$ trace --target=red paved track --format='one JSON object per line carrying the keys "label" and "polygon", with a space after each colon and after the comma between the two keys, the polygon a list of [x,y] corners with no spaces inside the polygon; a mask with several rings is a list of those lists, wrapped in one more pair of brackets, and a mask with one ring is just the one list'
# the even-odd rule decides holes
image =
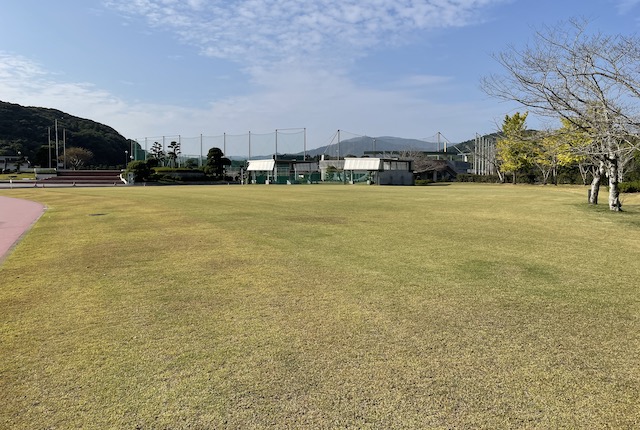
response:
{"label": "red paved track", "polygon": [[21,237],[30,227],[44,212],[44,205],[35,202],[0,196],[0,262],[7,256],[9,252]]}

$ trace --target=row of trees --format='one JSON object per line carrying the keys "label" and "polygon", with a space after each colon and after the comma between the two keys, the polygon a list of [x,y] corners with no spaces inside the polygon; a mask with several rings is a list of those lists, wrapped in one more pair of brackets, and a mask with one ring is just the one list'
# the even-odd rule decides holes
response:
{"label": "row of trees", "polygon": [[[149,158],[145,160],[132,161],[127,167],[128,171],[133,173],[136,181],[144,181],[150,178],[153,174],[154,168],[159,167],[169,167],[171,171],[176,168],[177,160],[180,153],[180,145],[176,142],[172,142],[168,145],[169,151],[165,154],[162,150],[162,146],[156,142],[153,146],[149,154]],[[218,148],[211,148],[208,152],[206,162],[203,168],[200,172],[215,180],[219,180],[224,179],[226,167],[231,165],[231,161],[225,157],[223,151]],[[197,171],[198,170],[185,165],[185,169],[179,169],[182,171],[190,169]]]}
{"label": "row of trees", "polygon": [[[65,150],[65,154],[58,157],[58,161],[62,163],[65,162],[66,164],[65,168],[70,167],[74,170],[80,169],[86,166],[94,157],[93,152],[85,148],[79,147],[71,147]],[[13,163],[16,169],[16,172],[20,172],[24,165],[31,165],[31,162],[27,156],[20,151],[18,151],[18,156]],[[8,158],[5,158],[4,165],[2,169],[3,172],[8,170]]]}
{"label": "row of trees", "polygon": [[[597,164],[596,160],[588,156],[582,149],[591,144],[589,137],[566,120],[562,120],[562,127],[556,130],[546,131],[540,131],[528,130],[526,126],[527,114],[516,113],[512,116],[506,115],[497,139],[495,151],[490,152],[492,157],[488,162],[492,164],[501,182],[505,182],[507,173],[511,174],[512,182],[517,183],[517,176],[521,174],[528,174],[533,169],[537,171],[537,175],[545,185],[550,181],[557,185],[559,169],[577,168],[585,186],[590,176],[594,177]],[[622,157],[618,171],[618,181],[622,181],[626,168],[633,159],[629,156]]]}
{"label": "row of trees", "polygon": [[173,167],[178,167],[178,160],[181,153],[181,145],[179,142],[173,141],[167,146],[167,151],[165,152],[162,144],[156,141],[151,147],[149,153],[150,158],[157,161],[156,166]]}
{"label": "row of trees", "polygon": [[[564,162],[579,162],[582,171],[592,174],[590,202],[596,205],[601,182],[607,177],[609,186],[609,208],[613,211],[621,210],[618,185],[624,173],[625,166],[640,148],[640,38],[617,35],[613,36],[587,32],[587,21],[574,20],[565,25],[545,28],[535,33],[533,42],[522,49],[511,48],[495,57],[506,73],[486,77],[481,84],[485,92],[500,99],[517,102],[535,114],[561,120],[562,128],[532,137],[523,126],[527,115],[517,114],[506,118],[503,127],[504,137],[498,142],[502,149],[502,171],[516,171],[527,158],[551,174]],[[531,156],[531,147],[539,152],[538,156]]]}

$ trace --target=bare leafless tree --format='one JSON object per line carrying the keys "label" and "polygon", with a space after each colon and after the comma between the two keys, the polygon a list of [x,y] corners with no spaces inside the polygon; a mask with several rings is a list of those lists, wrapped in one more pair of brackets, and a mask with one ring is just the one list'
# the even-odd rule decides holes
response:
{"label": "bare leafless tree", "polygon": [[419,150],[415,149],[406,149],[397,152],[397,156],[401,159],[406,160],[411,160],[412,162],[413,171],[417,173],[423,173],[429,171],[433,171],[441,164],[436,160],[427,156],[424,151]]}
{"label": "bare leafless tree", "polygon": [[546,27],[535,33],[532,43],[521,49],[512,46],[494,57],[503,67],[506,74],[489,76],[483,79],[482,86],[486,93],[504,100],[516,101],[532,112],[541,115],[565,119],[586,133],[590,139],[589,145],[577,145],[574,150],[592,159],[598,164],[592,185],[591,202],[596,204],[602,171],[609,178],[609,209],[616,211],[621,209],[618,185],[621,163],[638,149],[637,135],[640,124],[640,39],[634,36],[615,35],[611,36],[588,32],[588,22],[583,20],[573,20],[568,23],[552,27]]}
{"label": "bare leafless tree", "polygon": [[77,170],[89,163],[94,156],[93,152],[85,148],[79,147],[71,147],[66,150],[66,155],[68,162],[71,166],[73,170]]}

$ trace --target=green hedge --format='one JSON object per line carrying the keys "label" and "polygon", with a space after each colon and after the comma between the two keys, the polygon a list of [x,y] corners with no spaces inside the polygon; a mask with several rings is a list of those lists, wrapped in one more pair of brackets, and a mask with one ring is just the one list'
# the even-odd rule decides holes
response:
{"label": "green hedge", "polygon": [[433,181],[432,180],[420,179],[416,179],[415,181],[415,185],[418,186],[424,186],[433,183]]}
{"label": "green hedge", "polygon": [[622,193],[636,193],[640,192],[640,181],[633,181],[629,182],[623,182],[619,183],[619,191]]}
{"label": "green hedge", "polygon": [[160,174],[171,173],[187,173],[204,174],[204,171],[201,169],[183,168],[161,167],[154,167],[153,169],[156,173]]}
{"label": "green hedge", "polygon": [[499,183],[500,181],[498,175],[481,175],[461,173],[456,176],[456,182],[469,182],[490,183]]}

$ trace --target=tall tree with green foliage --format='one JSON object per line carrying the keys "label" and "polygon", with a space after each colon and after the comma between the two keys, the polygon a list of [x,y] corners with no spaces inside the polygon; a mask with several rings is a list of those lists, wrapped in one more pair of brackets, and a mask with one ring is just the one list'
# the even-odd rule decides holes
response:
{"label": "tall tree with green foliage", "polygon": [[156,141],[152,145],[150,149],[150,155],[152,159],[156,160],[158,166],[164,166],[166,158],[166,153],[164,152],[162,144]]}
{"label": "tall tree with green foliage", "polygon": [[[580,173],[584,185],[587,185],[588,177],[590,174],[593,180],[597,179],[599,182],[601,176],[597,167],[599,163],[593,157],[589,156],[587,150],[592,144],[591,137],[580,128],[576,127],[574,123],[565,119],[561,119],[562,127],[554,132],[554,137],[566,150],[561,151],[559,155],[559,160],[562,165],[566,165],[576,164]],[[592,187],[591,197],[597,202],[599,186]]]}
{"label": "tall tree with green foliage", "polygon": [[526,133],[526,123],[527,113],[521,114],[518,112],[511,116],[506,115],[502,125],[502,137],[497,140],[496,147],[496,155],[499,161],[502,171],[512,173],[513,182],[515,185],[517,173],[521,170],[529,165],[531,153],[530,148],[530,142],[527,138]]}
{"label": "tall tree with green foliage", "polygon": [[206,164],[204,168],[206,174],[213,176],[217,179],[222,179],[224,176],[225,167],[231,165],[231,161],[225,157],[223,152],[220,148],[214,147],[209,150],[207,154],[207,159]]}
{"label": "tall tree with green foliage", "polygon": [[178,158],[181,153],[181,146],[179,142],[173,141],[168,145],[168,147],[167,156],[171,167],[177,167],[177,162]]}
{"label": "tall tree with green foliage", "polygon": [[571,124],[565,124],[565,126],[559,130],[555,130],[548,132],[536,132],[537,138],[532,141],[532,163],[541,173],[543,180],[543,184],[547,184],[549,177],[553,177],[553,184],[558,185],[558,168],[567,166],[576,165],[584,158],[575,152],[572,147],[579,144],[574,141],[580,137],[569,128]]}

